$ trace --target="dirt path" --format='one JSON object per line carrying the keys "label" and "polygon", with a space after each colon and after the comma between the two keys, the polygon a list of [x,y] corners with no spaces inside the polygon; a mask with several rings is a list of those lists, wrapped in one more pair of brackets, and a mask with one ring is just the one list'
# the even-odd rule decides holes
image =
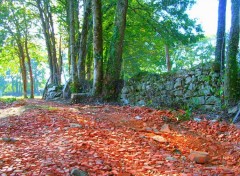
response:
{"label": "dirt path", "polygon": [[[199,122],[192,121],[181,123],[176,122],[176,117],[180,112],[161,111],[147,108],[111,106],[107,105],[103,106],[94,106],[74,105],[70,106],[38,100],[28,100],[0,109],[0,140],[0,174],[5,175],[40,175],[63,176],[68,175],[73,168],[78,168],[85,171],[94,176],[105,175],[134,175],[138,176],[147,175],[155,176],[168,175],[240,175],[240,130],[235,128],[235,126],[224,123],[214,122],[203,120]],[[192,150],[208,152],[211,158],[209,162],[204,164],[197,164],[188,158],[189,154]],[[15,108],[13,113],[8,113],[10,108]],[[20,114],[16,114],[16,108],[21,109]],[[170,128],[162,131],[164,125]],[[161,140],[155,140],[157,135]]]}

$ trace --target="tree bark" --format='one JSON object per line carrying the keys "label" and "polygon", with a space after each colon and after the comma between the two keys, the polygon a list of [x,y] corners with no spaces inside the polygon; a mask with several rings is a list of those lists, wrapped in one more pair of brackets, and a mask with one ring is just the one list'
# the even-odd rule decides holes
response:
{"label": "tree bark", "polygon": [[102,19],[101,4],[101,0],[92,0],[92,4],[93,22],[93,48],[94,66],[93,85],[92,91],[94,96],[98,96],[101,95],[102,91],[103,79],[103,48],[102,29]]}
{"label": "tree bark", "polygon": [[58,53],[59,53],[58,62],[58,67],[59,71],[58,69],[59,73],[59,77],[60,76],[58,81],[59,81],[60,86],[61,84],[62,80],[61,82],[62,68],[63,63],[62,54],[62,49],[61,45],[62,39],[60,35],[59,42],[59,46],[58,50],[59,48]]}
{"label": "tree bark", "polygon": [[238,79],[238,66],[237,57],[239,42],[239,14],[240,0],[232,0],[232,5],[231,10],[232,14],[231,23],[230,33],[228,47],[226,61],[226,70],[224,82],[224,96],[226,104],[230,104],[235,102],[239,97],[239,92],[238,88],[239,84]]}
{"label": "tree bark", "polygon": [[92,20],[91,19],[89,26],[89,30],[87,45],[87,50],[86,48],[87,52],[86,65],[86,79],[89,83],[92,78],[92,76],[93,68],[92,70],[93,62],[93,35],[92,26],[93,28],[92,24]]}
{"label": "tree bark", "polygon": [[128,0],[118,0],[117,3],[115,18],[115,24],[114,31],[110,48],[110,52],[108,60],[106,75],[105,80],[106,81],[105,85],[105,89],[104,91],[106,98],[112,99],[116,99],[117,98],[120,91],[120,80],[122,65],[123,44],[124,36],[126,25],[126,17],[128,5]]}
{"label": "tree bark", "polygon": [[55,84],[59,84],[58,78],[61,77],[58,72],[57,60],[56,53],[56,48],[55,43],[56,45],[55,38],[54,28],[53,24],[51,11],[49,3],[51,2],[47,1],[43,1],[43,4],[41,0],[37,0],[37,7],[39,11],[40,18],[42,23],[42,26],[46,44],[48,55],[48,59],[50,70],[50,77],[51,82]]}
{"label": "tree bark", "polygon": [[75,26],[74,9],[74,0],[70,0],[68,1],[69,5],[69,31],[70,29],[69,33],[70,49],[71,71],[71,77],[73,85],[73,92],[78,92],[79,86],[79,82],[77,72],[77,63],[76,58],[75,45],[76,47],[75,38]]}
{"label": "tree bark", "polygon": [[167,71],[170,72],[171,70],[171,64],[169,50],[169,46],[167,45],[165,45],[165,51],[166,59]]}
{"label": "tree bark", "polygon": [[31,60],[28,49],[28,40],[26,35],[25,42],[25,48],[27,60],[28,67],[29,71],[30,83],[30,98],[34,98],[34,86],[33,73],[32,71]]}
{"label": "tree bark", "polygon": [[224,70],[225,58],[225,35],[226,17],[226,7],[227,3],[226,0],[219,0],[218,13],[218,25],[216,39],[215,57],[215,63],[217,64],[216,66],[220,68],[218,69],[222,72]]}
{"label": "tree bark", "polygon": [[24,48],[21,42],[22,41],[17,41],[17,44],[19,52],[20,65],[22,77],[23,85],[23,94],[24,98],[28,98],[27,95],[27,74],[25,62],[25,57]]}
{"label": "tree bark", "polygon": [[80,42],[79,54],[78,61],[78,77],[81,85],[85,84],[86,73],[85,72],[86,55],[87,49],[87,39],[89,27],[89,18],[91,11],[91,0],[85,0],[84,5],[84,11],[83,22],[81,35]]}

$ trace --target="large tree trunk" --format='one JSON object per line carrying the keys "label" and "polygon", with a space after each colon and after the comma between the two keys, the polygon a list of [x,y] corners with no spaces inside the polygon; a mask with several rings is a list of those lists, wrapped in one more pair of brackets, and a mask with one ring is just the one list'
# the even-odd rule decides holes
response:
{"label": "large tree trunk", "polygon": [[93,54],[94,60],[94,68],[93,87],[93,94],[94,96],[98,96],[101,95],[102,91],[103,79],[103,48],[102,29],[102,21],[101,4],[101,0],[92,0],[92,4],[93,22],[93,50],[94,56]]}
{"label": "large tree trunk", "polygon": [[122,62],[123,44],[125,30],[126,24],[126,17],[128,5],[128,0],[117,0],[117,5],[115,17],[115,24],[114,31],[110,48],[110,52],[108,62],[105,80],[106,81],[105,88],[105,94],[108,98],[113,99],[117,98],[120,91],[119,85],[122,66]]}
{"label": "large tree trunk", "polygon": [[232,8],[231,6],[232,15],[230,32],[229,41],[227,55],[226,60],[227,58],[226,66],[226,70],[224,84],[224,94],[226,102],[226,104],[229,104],[234,103],[235,100],[238,100],[239,96],[238,83],[238,68],[237,57],[239,42],[239,14],[240,0],[232,0]]}
{"label": "large tree trunk", "polygon": [[225,56],[225,35],[226,17],[226,7],[227,3],[226,0],[219,0],[218,13],[218,25],[216,39],[215,57],[215,63],[217,64],[216,66],[220,68],[218,69],[222,72],[224,70]]}
{"label": "large tree trunk", "polygon": [[167,45],[165,45],[165,53],[166,59],[167,71],[170,72],[171,70],[171,64],[169,50],[169,46]]}
{"label": "large tree trunk", "polygon": [[69,31],[70,29],[69,34],[70,48],[71,72],[71,77],[73,85],[73,92],[78,92],[79,90],[79,82],[77,72],[77,68],[75,46],[76,46],[75,39],[75,26],[74,9],[74,0],[70,0],[68,1],[69,5]]}
{"label": "large tree trunk", "polygon": [[78,77],[81,85],[85,84],[85,80],[86,76],[85,69],[86,56],[87,48],[87,39],[89,27],[89,18],[91,11],[91,0],[85,0],[84,5],[84,11],[83,22],[81,35],[80,42],[79,54],[78,61]]}

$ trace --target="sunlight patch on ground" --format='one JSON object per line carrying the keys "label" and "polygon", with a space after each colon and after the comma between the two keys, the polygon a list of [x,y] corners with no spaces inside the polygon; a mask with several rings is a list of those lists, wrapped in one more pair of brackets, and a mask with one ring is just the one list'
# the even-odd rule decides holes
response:
{"label": "sunlight patch on ground", "polygon": [[16,116],[14,115],[18,116],[22,114],[25,110],[25,107],[21,106],[22,107],[13,107],[4,109],[0,109],[0,119],[3,118],[5,118],[9,116]]}

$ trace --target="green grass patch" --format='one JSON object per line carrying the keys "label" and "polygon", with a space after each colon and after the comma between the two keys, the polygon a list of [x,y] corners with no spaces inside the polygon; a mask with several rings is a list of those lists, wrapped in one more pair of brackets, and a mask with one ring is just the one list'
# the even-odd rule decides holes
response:
{"label": "green grass patch", "polygon": [[0,102],[8,104],[12,103],[18,100],[19,99],[15,97],[5,96],[0,98]]}

